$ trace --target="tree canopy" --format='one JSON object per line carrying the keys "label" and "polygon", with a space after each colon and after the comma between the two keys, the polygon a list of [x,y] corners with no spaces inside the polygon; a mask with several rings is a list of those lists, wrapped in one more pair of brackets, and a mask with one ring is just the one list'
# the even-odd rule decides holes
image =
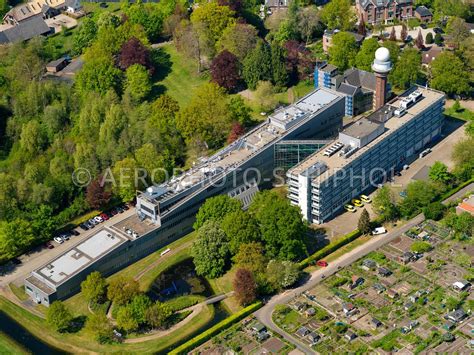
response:
{"label": "tree canopy", "polygon": [[332,44],[329,49],[330,63],[338,67],[339,71],[343,71],[354,65],[356,58],[358,48],[354,36],[347,32],[339,32],[332,36]]}

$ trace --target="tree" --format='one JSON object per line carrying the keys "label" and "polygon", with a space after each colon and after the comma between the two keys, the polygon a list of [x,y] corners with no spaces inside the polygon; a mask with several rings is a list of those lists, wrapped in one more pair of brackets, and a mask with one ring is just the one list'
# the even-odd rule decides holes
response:
{"label": "tree", "polygon": [[319,13],[315,6],[307,6],[309,7],[304,7],[297,12],[297,28],[303,39],[305,40],[306,44],[309,44],[312,39],[314,38],[315,34],[321,31],[322,23],[321,25]]}
{"label": "tree", "polygon": [[460,112],[462,108],[461,107],[459,100],[460,99],[456,99],[452,107],[455,112]]}
{"label": "tree", "polygon": [[470,15],[470,5],[469,1],[449,0],[434,0],[433,7],[435,10],[435,16],[439,18],[446,16],[452,16],[464,18],[468,18]]}
{"label": "tree", "polygon": [[371,227],[369,214],[365,208],[364,208],[359,219],[358,224],[358,229],[364,234],[370,233]]}
{"label": "tree", "polygon": [[461,59],[451,52],[444,51],[431,62],[431,86],[435,89],[445,91],[448,95],[457,94],[459,95],[470,92],[469,76],[466,75],[467,71],[465,66]]}
{"label": "tree", "polygon": [[239,209],[239,210],[227,214],[222,218],[221,227],[227,236],[229,241],[229,246],[230,252],[234,255],[238,253],[240,245],[258,241],[260,236],[257,223],[253,217],[250,214]]}
{"label": "tree", "polygon": [[119,55],[119,65],[122,70],[127,70],[131,65],[138,64],[148,69],[152,73],[153,68],[150,57],[150,53],[149,49],[142,44],[136,37],[132,37],[122,45]]}
{"label": "tree", "polygon": [[290,82],[295,83],[299,80],[304,80],[308,78],[313,75],[315,63],[311,51],[302,43],[295,41],[287,41],[284,45],[286,52],[286,62],[287,66],[290,76]]}
{"label": "tree", "polygon": [[176,119],[176,125],[188,142],[195,142],[206,143],[209,148],[215,148],[220,146],[225,140],[232,124],[229,110],[228,99],[226,95],[225,90],[214,83],[207,83],[197,89],[194,93],[188,106],[181,110]]}
{"label": "tree", "polygon": [[406,48],[402,53],[399,59],[394,68],[389,76],[389,78],[392,84],[402,89],[407,89],[411,85],[415,83],[420,79],[421,63],[421,56],[418,50],[411,48]]}
{"label": "tree", "polygon": [[272,192],[265,191],[257,194],[252,203],[249,210],[257,221],[260,227],[260,231],[267,253],[270,258],[277,258],[283,260],[296,260],[306,255],[306,247],[303,241],[303,238],[306,231],[306,227],[302,219],[300,211],[297,207],[291,205],[288,200]]}
{"label": "tree", "polygon": [[106,190],[105,185],[102,185],[101,181],[103,180],[101,176],[91,181],[92,182],[87,186],[86,193],[86,198],[88,203],[90,207],[94,209],[98,209],[108,204],[110,200],[111,196],[110,191]]}
{"label": "tree", "polygon": [[113,278],[108,285],[107,294],[108,299],[118,305],[123,305],[127,303],[132,300],[135,296],[139,294],[139,286],[138,282],[133,279],[127,279],[121,276]]}
{"label": "tree", "polygon": [[46,322],[58,332],[64,332],[68,330],[71,324],[73,317],[71,313],[67,308],[62,301],[56,301],[51,304],[47,310],[46,318]]}
{"label": "tree", "polygon": [[114,184],[114,188],[116,192],[122,199],[122,201],[126,202],[132,200],[136,194],[136,190],[143,188],[143,183],[137,178],[138,172],[138,165],[135,159],[130,157],[127,157],[115,163],[115,165],[112,171],[115,183]]}
{"label": "tree", "polygon": [[285,62],[285,54],[283,49],[276,41],[271,44],[271,49],[272,69],[273,73],[272,77],[273,79],[272,81],[277,88],[284,88],[288,83],[289,78]]}
{"label": "tree", "polygon": [[445,210],[445,206],[440,202],[433,202],[426,206],[422,209],[424,215],[426,219],[437,220],[441,219]]}
{"label": "tree", "polygon": [[390,41],[395,41],[397,40],[396,35],[395,28],[393,25],[389,38]]}
{"label": "tree", "polygon": [[350,0],[333,0],[324,6],[321,11],[321,19],[323,23],[325,23],[328,29],[338,29],[344,31],[350,30],[354,25],[354,21],[355,17]]}
{"label": "tree", "polygon": [[143,28],[144,31],[148,40],[154,43],[158,40],[163,28],[163,15],[154,4],[148,4],[140,2],[131,4],[127,4],[123,9],[128,21],[132,25],[138,25]]}
{"label": "tree", "polygon": [[107,285],[105,280],[102,276],[100,272],[94,271],[88,275],[86,279],[81,283],[81,291],[84,297],[88,302],[101,303],[105,298],[107,289]]}
{"label": "tree", "polygon": [[268,264],[268,260],[265,255],[265,251],[261,243],[251,242],[252,243],[241,244],[238,252],[233,258],[234,263],[239,267],[246,269],[257,275],[265,272],[266,265]]}
{"label": "tree", "polygon": [[85,326],[85,330],[94,337],[95,340],[101,344],[108,343],[112,343],[114,335],[113,332],[113,327],[110,321],[104,312],[99,312],[88,315],[87,320]]}
{"label": "tree", "polygon": [[420,29],[418,33],[417,38],[415,40],[415,44],[417,48],[421,50],[422,49],[424,48],[424,42],[422,34]]}
{"label": "tree", "polygon": [[46,142],[47,143],[43,128],[40,123],[36,120],[31,120],[23,125],[21,132],[20,141],[20,145],[23,151],[32,156],[39,154],[46,146]]}
{"label": "tree", "polygon": [[388,40],[389,41],[384,41],[383,46],[389,50],[390,55],[390,59],[392,63],[393,67],[398,61],[400,52],[400,48],[397,42]]}
{"label": "tree", "polygon": [[235,294],[234,294],[237,300],[240,305],[245,306],[250,304],[255,301],[257,294],[257,285],[253,276],[251,272],[245,269],[239,268],[237,270],[233,280],[233,287]]}
{"label": "tree", "polygon": [[450,173],[448,171],[448,167],[443,163],[439,161],[436,161],[430,169],[429,172],[429,177],[432,181],[436,182],[440,182],[445,184],[449,182],[452,178]]}
{"label": "tree", "polygon": [[256,47],[258,38],[258,33],[256,29],[252,25],[241,23],[235,23],[235,24],[228,26],[224,31],[217,45],[217,50],[220,51],[227,50],[233,54],[242,62],[252,50]]}
{"label": "tree", "polygon": [[140,102],[146,98],[150,94],[152,87],[152,85],[149,73],[145,67],[139,64],[134,64],[126,70],[125,90],[135,102]]}
{"label": "tree", "polygon": [[339,32],[334,35],[332,40],[332,44],[329,49],[330,63],[338,67],[339,71],[343,71],[349,68],[354,64],[357,53],[357,45],[354,37],[350,33],[346,32]]}
{"label": "tree", "polygon": [[384,221],[390,221],[395,219],[398,215],[398,211],[394,201],[394,197],[392,192],[389,187],[384,185],[383,187],[379,189],[373,199],[373,206],[374,210],[380,218]]}
{"label": "tree", "polygon": [[431,250],[432,248],[431,244],[427,242],[423,241],[416,241],[414,242],[413,242],[410,248],[411,251],[417,253],[425,253]]}
{"label": "tree", "polygon": [[231,117],[231,119],[234,123],[237,122],[244,127],[252,126],[253,122],[251,115],[252,110],[246,105],[241,95],[235,95],[230,98],[229,106],[229,110]]}
{"label": "tree", "polygon": [[470,30],[465,20],[458,17],[451,17],[448,21],[446,28],[446,33],[450,36],[452,41],[455,43],[456,47],[459,47],[462,42],[470,36]]}
{"label": "tree", "polygon": [[408,36],[408,32],[407,27],[405,23],[402,23],[402,27],[400,35],[401,40],[404,42],[406,41]]}
{"label": "tree", "polygon": [[298,265],[289,261],[272,260],[268,263],[267,270],[267,278],[270,283],[276,290],[280,290],[291,286],[298,281],[300,275],[300,271]]}
{"label": "tree", "polygon": [[112,58],[103,57],[99,57],[88,61],[86,61],[83,67],[76,76],[75,83],[80,93],[86,93],[90,91],[102,94],[106,94],[111,89],[119,93],[122,80],[122,71],[114,66]]}
{"label": "tree", "polygon": [[243,77],[248,86],[251,90],[255,90],[256,86],[259,81],[271,81],[273,77],[272,72],[272,60],[271,51],[268,45],[260,40],[255,48],[245,59],[243,65]]}
{"label": "tree", "polygon": [[242,10],[243,6],[243,1],[241,0],[218,0],[218,4],[221,6],[228,6],[231,10],[236,12],[237,13]]}
{"label": "tree", "polygon": [[443,42],[443,38],[441,34],[440,33],[436,33],[434,39],[435,44],[439,46],[442,46]]}
{"label": "tree", "polygon": [[432,202],[434,198],[436,193],[432,185],[426,182],[422,181],[413,181],[408,184],[406,191],[407,196],[404,199],[399,206],[400,212],[403,216],[407,217],[411,217],[420,212],[422,207],[427,205]]}
{"label": "tree", "polygon": [[77,29],[74,33],[73,40],[73,52],[76,54],[81,54],[84,50],[90,46],[96,37],[98,29],[96,24],[93,18],[89,17],[85,17],[80,23]]}
{"label": "tree", "polygon": [[235,91],[241,79],[240,74],[240,67],[238,59],[235,55],[228,51],[224,50],[215,57],[212,62],[210,70],[211,72],[212,81],[216,83],[230,92]]}
{"label": "tree", "polygon": [[149,297],[143,294],[137,294],[127,306],[130,307],[131,312],[133,317],[139,325],[143,325],[147,321],[146,315],[147,311],[153,304]]}
{"label": "tree", "polygon": [[360,49],[355,58],[355,63],[356,67],[362,70],[369,71],[373,70],[371,68],[375,55],[375,51],[380,47],[376,38],[370,38],[365,40],[364,40]]}
{"label": "tree", "polygon": [[229,258],[229,250],[228,239],[226,235],[215,220],[208,220],[200,227],[197,233],[197,238],[192,246],[191,252],[197,274],[211,278],[215,278],[221,276],[225,271]]}
{"label": "tree", "polygon": [[214,220],[220,223],[227,214],[241,210],[241,204],[239,200],[231,198],[227,195],[219,195],[214,197],[208,198],[205,202],[200,208],[196,216],[196,220],[194,224],[194,229],[199,230],[203,226],[206,221],[210,220]]}
{"label": "tree", "polygon": [[138,329],[139,327],[139,323],[135,318],[133,314],[132,307],[131,309],[130,305],[126,305],[119,308],[117,312],[116,318],[116,322],[118,327],[126,332],[132,332]]}
{"label": "tree", "polygon": [[428,32],[425,38],[426,45],[427,44],[433,44],[434,42],[433,34],[430,32]]}
{"label": "tree", "polygon": [[163,303],[157,302],[146,310],[146,318],[147,322],[151,327],[156,328],[160,328],[164,327],[169,319],[173,313],[170,307]]}
{"label": "tree", "polygon": [[227,139],[227,143],[229,144],[235,141],[246,132],[243,126],[238,122],[234,122],[232,125],[232,127]]}
{"label": "tree", "polygon": [[474,217],[470,215],[471,214],[467,212],[463,212],[458,215],[453,212],[447,215],[443,220],[445,225],[453,229],[456,233],[463,234],[468,236],[472,236],[474,231]]}

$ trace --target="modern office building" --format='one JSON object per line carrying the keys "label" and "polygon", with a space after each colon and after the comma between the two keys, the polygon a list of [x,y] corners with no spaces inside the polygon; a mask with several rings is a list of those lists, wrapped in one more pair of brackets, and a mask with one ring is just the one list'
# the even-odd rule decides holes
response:
{"label": "modern office building", "polygon": [[443,123],[443,110],[445,98],[443,93],[424,87],[413,87],[400,96],[392,100],[366,118],[361,118],[345,128],[327,149],[317,152],[287,172],[289,189],[288,196],[292,204],[299,206],[305,219],[313,223],[323,223],[331,219],[343,208],[344,204],[382,182],[391,171],[400,171],[405,163],[440,135]]}
{"label": "modern office building", "polygon": [[[294,104],[277,111],[264,122],[239,139],[212,156],[200,159],[193,168],[163,184],[151,187],[137,196],[136,214],[123,219],[111,226],[100,230],[59,257],[47,263],[33,272],[25,281],[26,292],[36,301],[48,305],[56,299],[64,299],[79,291],[81,283],[90,272],[97,270],[106,275],[113,273],[190,232],[198,209],[208,198],[221,194],[227,194],[232,197],[241,200],[244,208],[249,204],[254,194],[260,189],[270,186],[277,173],[275,169],[275,146],[286,141],[295,149],[301,149],[295,157],[295,152],[286,157],[279,155],[279,164],[286,166],[291,163],[298,163],[308,155],[307,149],[314,151],[324,146],[325,142],[313,141],[336,136],[341,129],[345,108],[345,98],[341,93],[320,87]],[[311,144],[310,148],[304,144]]]}

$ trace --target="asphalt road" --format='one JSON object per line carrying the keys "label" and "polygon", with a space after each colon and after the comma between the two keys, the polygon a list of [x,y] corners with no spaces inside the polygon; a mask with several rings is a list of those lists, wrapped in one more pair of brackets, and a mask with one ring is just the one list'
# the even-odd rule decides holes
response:
{"label": "asphalt road", "polygon": [[[331,276],[340,269],[353,263],[371,252],[376,250],[400,236],[404,233],[418,224],[424,221],[424,215],[420,214],[402,226],[384,235],[374,237],[364,244],[345,254],[333,261],[325,268],[314,271],[311,276],[305,284],[299,287],[274,296],[259,310],[255,314],[258,320],[268,328],[282,336],[286,340],[297,346],[297,348],[307,354],[314,354],[315,352],[305,343],[294,336],[287,333],[280,329],[272,320],[272,314],[277,304],[284,304],[290,301],[294,297],[306,291],[311,289],[325,278]],[[474,189],[474,184],[469,185],[446,200],[450,201],[461,197]]]}

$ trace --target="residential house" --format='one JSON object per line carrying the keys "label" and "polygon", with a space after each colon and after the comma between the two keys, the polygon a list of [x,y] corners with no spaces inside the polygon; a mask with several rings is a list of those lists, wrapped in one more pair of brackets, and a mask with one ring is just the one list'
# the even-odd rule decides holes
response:
{"label": "residential house", "polygon": [[347,302],[348,303],[343,303],[343,312],[346,317],[350,317],[359,312],[358,308],[356,307],[351,303]]}
{"label": "residential house", "polygon": [[300,302],[296,302],[293,304],[293,308],[297,311],[299,312],[302,311],[305,307],[306,305],[304,303]]}
{"label": "residential house", "polygon": [[[323,34],[322,42],[323,46],[323,51],[328,54],[329,49],[332,45],[332,37],[339,32],[341,31],[337,29],[333,30],[325,30]],[[365,37],[364,36],[354,32],[347,32],[352,35],[356,41],[356,43],[360,46],[363,41]]]}
{"label": "residential house", "polygon": [[321,337],[318,333],[314,332],[310,332],[307,336],[307,339],[311,342],[309,343],[314,344],[318,342],[321,338]]}
{"label": "residential house", "polygon": [[364,259],[362,263],[362,268],[368,271],[368,270],[375,269],[376,265],[376,262],[374,260],[370,259]]}
{"label": "residential house", "polygon": [[357,336],[354,332],[350,331],[348,331],[344,336],[346,340],[351,341],[357,338]]}
{"label": "residential house", "polygon": [[467,315],[463,309],[461,308],[447,314],[445,317],[445,319],[446,319],[453,322],[454,323],[459,323],[463,321],[467,316]]}
{"label": "residential house", "polygon": [[265,6],[270,9],[272,10],[275,9],[287,8],[290,2],[290,0],[265,0]]}
{"label": "residential house", "polygon": [[252,325],[251,330],[255,333],[257,333],[266,332],[267,328],[261,323],[260,322],[256,322],[256,323]]}
{"label": "residential house", "polygon": [[352,283],[349,287],[351,290],[363,284],[365,280],[363,280],[365,279],[356,275],[353,275],[352,278]]}
{"label": "residential house", "polygon": [[413,253],[409,252],[405,252],[400,256],[398,258],[399,262],[405,265],[414,260],[415,256]]}
{"label": "residential house", "polygon": [[308,335],[310,332],[311,331],[307,328],[303,326],[304,327],[301,327],[297,330],[296,335],[301,336],[299,337],[304,337]]}
{"label": "residential house", "polygon": [[392,23],[396,20],[400,21],[414,17],[413,4],[413,0],[356,0],[356,9],[359,19],[363,19],[364,22],[370,24],[384,23],[385,24]]}
{"label": "residential house", "polygon": [[58,59],[50,62],[46,65],[46,71],[49,73],[56,73],[60,71],[67,66],[67,65],[69,61],[68,59],[63,57],[63,58]]}
{"label": "residential house", "polygon": [[392,299],[398,298],[399,296],[398,292],[394,291],[396,290],[390,289],[388,290],[387,291],[387,296]]}
{"label": "residential house", "polygon": [[390,269],[383,267],[379,267],[378,270],[378,274],[383,277],[388,277],[393,274],[392,273]]}
{"label": "residential house", "polygon": [[456,208],[456,213],[459,214],[463,213],[464,212],[470,213],[473,217],[474,215],[474,195],[472,195],[468,198],[464,199],[461,203],[460,202]]}
{"label": "residential house", "polygon": [[379,320],[375,318],[372,318],[370,323],[372,328],[373,329],[375,330],[380,327],[383,326],[383,323]]}
{"label": "residential house", "polygon": [[469,282],[465,281],[457,281],[453,283],[452,286],[455,291],[460,292],[466,291],[470,289],[471,285]]}
{"label": "residential house", "polygon": [[433,60],[437,58],[443,51],[442,48],[441,48],[437,46],[431,46],[427,51],[423,51],[422,54],[422,64],[426,66],[429,66]]}
{"label": "residential house", "polygon": [[314,316],[316,314],[316,310],[312,307],[310,308],[308,308],[305,312],[305,316],[309,318],[310,317]]}
{"label": "residential house", "polygon": [[428,23],[432,21],[433,15],[429,9],[427,7],[423,6],[420,6],[416,8],[415,13],[415,17],[419,19],[421,22]]}
{"label": "residential house", "polygon": [[25,3],[19,4],[8,11],[3,18],[3,22],[15,26],[32,17],[39,15],[44,19],[52,18],[64,11],[71,13],[78,12],[81,8],[80,0],[32,0]]}
{"label": "residential house", "polygon": [[379,294],[383,293],[386,289],[386,287],[379,283],[377,283],[373,285],[373,287],[377,292]]}
{"label": "residential house", "polygon": [[410,311],[414,306],[415,305],[411,302],[407,302],[406,304],[405,302],[404,309],[406,311]]}
{"label": "residential house", "polygon": [[51,30],[42,17],[37,15],[28,18],[17,25],[6,24],[1,26],[0,33],[0,44],[5,44],[18,42],[28,40],[34,37],[48,35],[51,31]]}
{"label": "residential house", "polygon": [[448,321],[443,324],[443,329],[447,330],[448,331],[449,331],[455,328],[455,324],[453,322],[449,321]]}

